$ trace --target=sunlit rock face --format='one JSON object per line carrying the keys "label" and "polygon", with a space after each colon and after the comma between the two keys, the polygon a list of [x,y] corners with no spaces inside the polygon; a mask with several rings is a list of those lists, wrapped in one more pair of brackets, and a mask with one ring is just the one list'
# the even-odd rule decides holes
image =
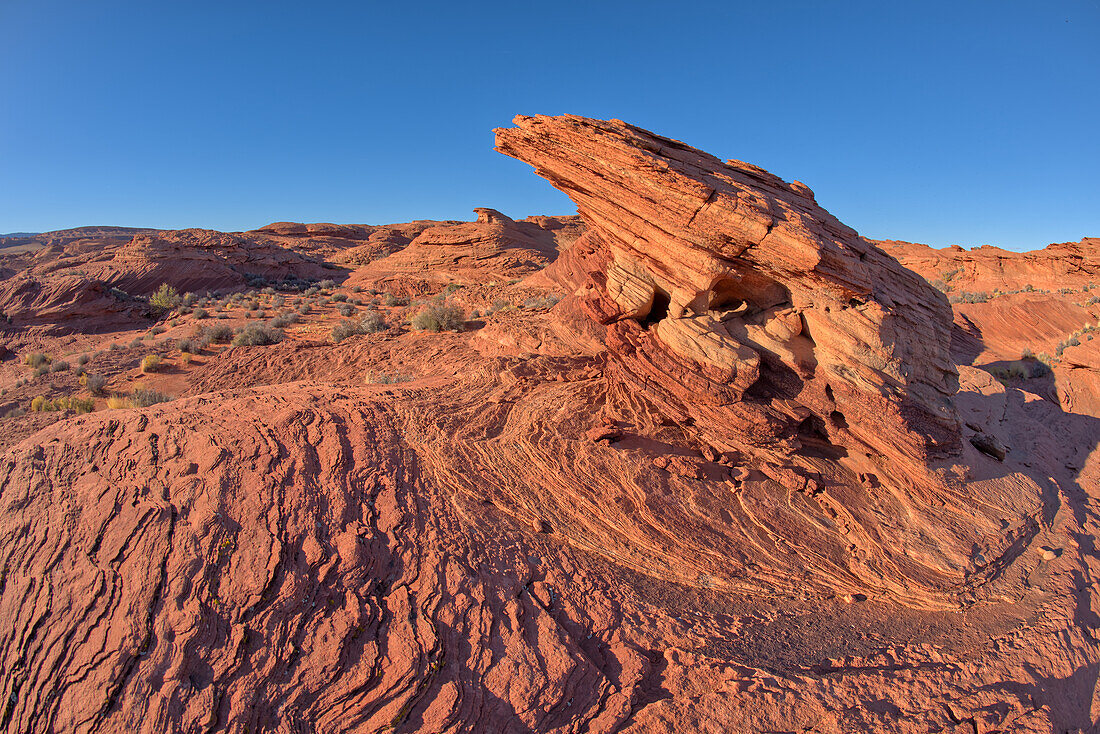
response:
{"label": "sunlit rock face", "polygon": [[959,427],[950,400],[959,382],[949,354],[952,310],[943,295],[820,207],[806,185],[786,182],[750,164],[715,157],[619,121],[606,122],[573,116],[520,117],[513,128],[497,129],[497,150],[535,166],[537,172],[572,198],[590,228],[579,245],[593,254],[586,282],[576,282],[592,316],[606,325],[622,378],[644,382],[658,399],[685,414],[723,446],[797,447],[806,439],[917,463],[959,451]]}

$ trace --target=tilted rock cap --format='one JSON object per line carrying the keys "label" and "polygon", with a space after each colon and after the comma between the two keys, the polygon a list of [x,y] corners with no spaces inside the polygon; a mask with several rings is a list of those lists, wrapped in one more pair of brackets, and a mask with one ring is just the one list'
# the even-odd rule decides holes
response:
{"label": "tilted rock cap", "polygon": [[[515,127],[496,130],[496,150],[528,163],[576,203],[579,213],[609,251],[610,263],[602,276],[602,295],[613,302],[620,319],[635,319],[647,333],[645,341],[624,330],[623,339],[638,341],[637,352],[653,352],[654,343],[707,377],[715,393],[736,401],[749,390],[771,381],[773,394],[797,398],[801,408],[789,412],[793,418],[808,411],[822,419],[834,411],[845,411],[845,431],[868,444],[900,443],[921,456],[932,446],[958,446],[958,426],[948,399],[957,390],[958,376],[950,357],[951,308],[944,296],[819,206],[804,183],[791,184],[749,163],[721,160],[683,144],[617,120],[603,121],[568,115],[515,117]],[[781,378],[782,371],[793,372],[797,379]]]}

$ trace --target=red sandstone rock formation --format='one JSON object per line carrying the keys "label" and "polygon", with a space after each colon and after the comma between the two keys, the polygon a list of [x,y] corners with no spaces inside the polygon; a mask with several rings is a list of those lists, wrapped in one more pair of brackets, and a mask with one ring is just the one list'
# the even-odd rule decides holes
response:
{"label": "red sandstone rock formation", "polygon": [[936,249],[924,245],[897,241],[878,242],[884,250],[930,281],[946,280],[955,292],[972,292],[1013,291],[1028,288],[1057,291],[1064,288],[1079,290],[1087,284],[1100,285],[1100,238],[1083,238],[1080,242],[1052,244],[1041,250],[1019,253],[992,246],[983,246],[968,250],[958,246]]}
{"label": "red sandstone rock formation", "polygon": [[608,123],[567,116],[516,118],[517,128],[497,130],[497,150],[535,165],[537,172],[573,198],[589,227],[589,246],[606,251],[581,286],[590,292],[588,312],[609,326],[608,337],[625,366],[621,375],[682,406],[682,412],[702,421],[726,450],[781,441],[808,427],[839,445],[861,445],[885,456],[949,454],[958,449],[957,423],[949,402],[958,385],[949,353],[951,310],[943,296],[818,206],[805,185],[786,183],[754,166],[734,161],[724,163],[708,155],[618,121]]}
{"label": "red sandstone rock formation", "polygon": [[[1018,253],[987,246],[969,250],[957,247],[939,249],[903,242],[880,243],[888,250],[951,297],[956,315],[956,359],[961,362],[1013,373],[1034,372],[1039,379],[1017,381],[1022,388],[1047,395],[1068,411],[1100,417],[1100,343],[1093,333],[1100,325],[1100,238],[1086,238],[1077,243],[1052,244],[1041,250]],[[1052,365],[1051,380],[1034,360],[1020,360],[1023,355],[1040,355]]]}

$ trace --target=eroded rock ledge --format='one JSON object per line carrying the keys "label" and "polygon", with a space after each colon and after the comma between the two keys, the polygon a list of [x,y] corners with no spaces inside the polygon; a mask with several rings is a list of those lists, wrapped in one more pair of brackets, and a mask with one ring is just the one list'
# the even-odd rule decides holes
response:
{"label": "eroded rock ledge", "polygon": [[952,313],[946,297],[817,205],[809,188],[799,182],[789,183],[751,164],[720,159],[617,120],[606,122],[574,116],[518,116],[514,127],[496,130],[496,150],[533,165],[538,173],[572,198],[590,229],[556,267],[583,298],[585,312],[607,327],[607,338],[625,379],[643,382],[655,400],[696,423],[721,448],[735,449],[748,443],[766,447],[799,447],[806,439],[869,451],[880,456],[921,462],[958,451],[959,425],[950,401],[959,381],[949,353]]}

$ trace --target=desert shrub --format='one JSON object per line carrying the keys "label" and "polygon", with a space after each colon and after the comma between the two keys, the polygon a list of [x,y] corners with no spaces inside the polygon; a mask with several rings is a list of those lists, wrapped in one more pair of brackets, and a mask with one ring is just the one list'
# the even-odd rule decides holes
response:
{"label": "desert shrub", "polygon": [[53,372],[57,372],[66,371],[70,369],[70,364],[66,361],[60,360],[53,363],[49,369]]}
{"label": "desert shrub", "polygon": [[361,328],[358,322],[351,320],[344,320],[334,326],[331,333],[332,339],[334,343],[339,343],[350,337],[363,333]]}
{"label": "desert shrub", "polygon": [[364,290],[361,286],[355,285],[357,286],[353,286],[350,290],[354,293],[360,293]]}
{"label": "desert shrub", "polygon": [[174,287],[166,283],[162,283],[158,290],[153,293],[149,298],[149,303],[156,308],[166,310],[170,310],[175,308],[181,303],[181,297]]}
{"label": "desert shrub", "polygon": [[341,303],[337,308],[337,309],[341,316],[349,317],[355,313],[356,309],[353,305],[346,303]]}
{"label": "desert shrub", "polygon": [[1008,365],[991,366],[987,369],[994,377],[1001,381],[1026,379],[1028,375],[1027,371],[1018,363],[1013,363]]}
{"label": "desert shrub", "polygon": [[962,292],[949,298],[950,302],[954,304],[959,303],[986,303],[989,299],[989,294],[984,292]]}
{"label": "desert shrub", "polygon": [[442,293],[445,295],[450,295],[464,287],[462,285],[454,283],[450,283],[443,289]]}
{"label": "desert shrub", "polygon": [[1042,358],[1046,355],[1040,355],[1036,358],[1031,360],[1024,361],[1027,370],[1029,378],[1037,378],[1049,376],[1052,372],[1051,368],[1049,364],[1049,359],[1045,360]]}
{"label": "desert shrub", "polygon": [[227,325],[216,325],[203,330],[203,338],[208,340],[209,343],[230,343],[233,339],[233,329]]}
{"label": "desert shrub", "polygon": [[264,323],[251,323],[242,328],[233,339],[232,346],[260,346],[274,344],[282,341],[285,337],[284,333],[279,329]]}
{"label": "desert shrub", "polygon": [[179,340],[176,345],[179,351],[193,354],[201,351],[201,346],[194,338],[185,338]]}
{"label": "desert shrub", "polygon": [[73,411],[79,414],[88,413],[94,411],[94,401],[89,398],[81,398],[69,396],[62,397],[51,400],[43,396],[37,396],[31,402],[30,407],[33,412],[40,412]]}
{"label": "desert shrub", "polygon": [[106,398],[106,404],[109,409],[119,409],[131,407],[128,399],[125,396],[113,395]]}
{"label": "desert shrub", "polygon": [[372,371],[367,372],[364,379],[365,384],[392,384],[406,382],[412,379],[411,377],[396,374],[392,375],[384,372],[376,373]]}
{"label": "desert shrub", "polygon": [[323,290],[331,289],[335,287],[335,281],[330,279],[326,279],[319,282],[316,286]]}
{"label": "desert shrub", "polygon": [[50,369],[48,365],[42,365],[35,369],[34,374],[35,378],[43,376],[49,373]]}
{"label": "desert shrub", "polygon": [[538,298],[527,299],[522,306],[526,309],[546,309],[551,308],[561,301],[560,296],[554,295],[549,295]]}
{"label": "desert shrub", "polygon": [[388,307],[408,305],[408,299],[403,297],[399,297],[387,292],[382,297],[382,304]]}
{"label": "desert shrub", "polygon": [[139,388],[134,390],[127,401],[130,407],[141,408],[147,407],[155,404],[170,401],[172,397],[153,389],[143,388]]}
{"label": "desert shrub", "polygon": [[287,312],[278,315],[270,320],[269,324],[274,328],[278,329],[282,329],[299,321],[300,317],[297,313],[291,312]]}
{"label": "desert shrub", "polygon": [[199,307],[195,309],[193,313],[193,318],[200,320],[205,319],[209,317],[209,312],[204,308]]}
{"label": "desert shrub", "polygon": [[157,372],[161,367],[162,361],[158,354],[148,354],[141,360],[141,371],[144,373],[148,373]]}
{"label": "desert shrub", "polygon": [[338,343],[349,337],[361,334],[380,332],[386,328],[386,324],[380,315],[376,313],[369,313],[362,319],[357,321],[348,319],[340,322],[332,329],[332,338],[334,342]]}
{"label": "desert shrub", "polygon": [[345,302],[348,300],[348,296],[343,293],[335,293],[331,298],[332,301],[337,302]]}
{"label": "desert shrub", "polygon": [[48,356],[46,354],[37,352],[30,352],[32,353],[25,354],[23,360],[24,365],[31,367],[36,369],[46,364],[50,361]]}
{"label": "desert shrub", "polygon": [[190,307],[194,304],[197,299],[197,295],[192,292],[186,292],[181,298],[180,304],[185,307]]}
{"label": "desert shrub", "polygon": [[142,341],[141,337],[136,337],[132,339],[128,346],[131,348],[137,348],[142,346]]}
{"label": "desert shrub", "polygon": [[309,296],[314,296],[320,292],[320,288],[316,287],[317,286],[312,286],[303,291],[303,295],[308,297]]}
{"label": "desert shrub", "polygon": [[89,355],[85,354],[81,354],[77,359],[77,364],[82,366],[88,363],[90,359]]}
{"label": "desert shrub", "polygon": [[273,298],[271,302],[271,306],[276,309],[281,308],[285,305],[286,301],[285,297],[280,295]]}
{"label": "desert shrub", "polygon": [[433,303],[426,306],[412,318],[411,323],[414,329],[438,332],[450,330],[457,331],[461,330],[465,322],[465,314],[462,309],[452,304],[446,303],[437,304]]}
{"label": "desert shrub", "polygon": [[187,351],[181,351],[180,358],[181,364],[185,365],[189,365],[193,358],[193,354]]}
{"label": "desert shrub", "polygon": [[374,312],[370,312],[360,320],[360,327],[364,333],[376,333],[385,330],[387,326],[381,314]]}
{"label": "desert shrub", "polygon": [[102,395],[105,389],[107,381],[106,377],[100,374],[94,373],[88,373],[80,378],[81,384],[87,388],[93,395]]}

